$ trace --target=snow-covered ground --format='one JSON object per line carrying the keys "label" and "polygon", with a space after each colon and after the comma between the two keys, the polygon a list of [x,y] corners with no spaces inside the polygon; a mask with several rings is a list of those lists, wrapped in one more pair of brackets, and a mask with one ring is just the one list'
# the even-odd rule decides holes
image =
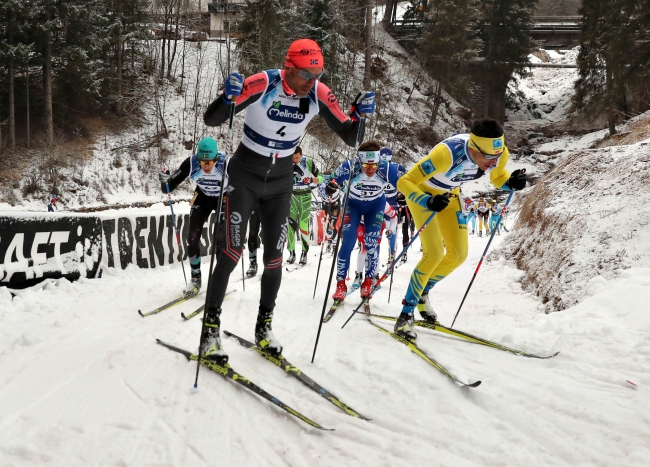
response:
{"label": "snow-covered ground", "polygon": [[[646,385],[650,383],[650,315],[646,301],[650,288],[650,268],[630,268],[614,279],[592,281],[587,299],[562,313],[543,314],[541,303],[519,286],[524,275],[501,258],[483,265],[457,321],[458,328],[519,349],[542,354],[562,351],[552,360],[528,359],[420,329],[419,345],[464,381],[482,379],[482,385],[474,389],[461,388],[401,345],[357,317],[340,329],[359,297],[354,295],[323,329],[314,365],[310,362],[331,261],[323,261],[316,300],[311,300],[319,250],[313,247],[307,268],[283,276],[273,330],[285,347],[286,357],[351,407],[373,420],[368,422],[352,418],[252,352],[227,339],[224,343],[233,367],[289,405],[335,432],[314,429],[222,377],[202,368],[196,395],[191,392],[196,367],[181,356],[155,344],[156,337],[192,351],[198,344],[200,320],[184,322],[179,315],[201,304],[198,299],[144,319],[136,311],[151,309],[176,296],[184,285],[179,265],[152,270],[126,269],[97,280],[57,281],[40,290],[23,290],[12,300],[8,290],[0,287],[0,466],[212,465],[373,466],[412,465],[647,465],[650,454],[650,410]],[[468,262],[437,286],[432,299],[443,324],[450,324],[488,239],[471,237]],[[254,281],[243,292],[236,268],[224,306],[222,327],[252,340],[260,284]],[[387,304],[388,286],[377,293],[372,303],[376,313],[396,314],[418,255],[416,241],[407,264],[396,271],[391,304]],[[377,321],[388,329],[392,323]]]}
{"label": "snow-covered ground", "polygon": [[[533,67],[528,69],[529,75],[525,77],[513,79],[509,85],[509,91],[515,96],[514,101],[506,112],[508,121],[529,120],[543,120],[550,123],[564,120],[572,100],[574,82],[577,78],[577,68],[537,68]],[[538,50],[536,55],[530,54],[529,59],[532,64],[544,63],[560,65],[575,65],[579,48],[569,50]]]}

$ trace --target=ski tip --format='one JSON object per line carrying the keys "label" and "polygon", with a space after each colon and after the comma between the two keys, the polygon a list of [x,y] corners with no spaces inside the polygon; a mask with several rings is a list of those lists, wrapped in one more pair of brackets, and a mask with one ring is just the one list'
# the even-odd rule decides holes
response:
{"label": "ski tip", "polygon": [[141,310],[139,309],[138,308],[138,312],[141,317],[145,317],[144,316]]}
{"label": "ski tip", "polygon": [[160,339],[156,338],[156,343],[161,344],[162,344],[162,341]]}
{"label": "ski tip", "polygon": [[181,317],[185,320],[189,319],[183,314],[185,313],[181,312]]}
{"label": "ski tip", "polygon": [[476,382],[466,384],[467,388],[468,387],[474,388],[477,387],[481,385],[482,381],[478,380],[479,381],[474,381]]}

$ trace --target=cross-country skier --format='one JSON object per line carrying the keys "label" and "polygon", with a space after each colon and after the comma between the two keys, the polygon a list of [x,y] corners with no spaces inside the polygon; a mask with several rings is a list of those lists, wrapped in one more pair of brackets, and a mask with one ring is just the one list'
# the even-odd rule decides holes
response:
{"label": "cross-country skier", "polygon": [[287,247],[290,253],[287,263],[292,264],[295,262],[295,248],[296,232],[299,232],[302,246],[302,253],[299,262],[300,265],[305,265],[307,261],[307,256],[309,248],[309,224],[311,212],[311,206],[312,198],[311,191],[312,185],[322,183],[324,177],[319,172],[312,158],[303,155],[300,146],[297,146],[292,157],[294,165],[293,192],[291,200]]}
{"label": "cross-country skier", "polygon": [[[188,254],[191,271],[191,280],[183,292],[185,296],[192,297],[198,294],[201,288],[201,269],[200,240],[205,222],[213,210],[217,212],[224,171],[225,157],[223,153],[219,152],[217,142],[209,137],[199,140],[196,153],[183,161],[178,169],[172,175],[166,169],[158,173],[162,192],[167,194],[167,183],[171,193],[182,181],[189,177],[196,185],[195,191],[191,201],[188,240]],[[222,246],[223,236],[218,241],[217,248]]]}
{"label": "cross-country skier", "polygon": [[509,158],[509,152],[504,142],[504,130],[496,120],[486,119],[474,122],[470,134],[459,134],[446,139],[434,147],[430,153],[416,164],[398,183],[398,189],[405,194],[417,228],[421,227],[433,212],[437,213],[420,234],[423,251],[422,258],[414,269],[403,302],[403,307],[394,328],[395,332],[408,339],[415,339],[414,324],[414,312],[416,305],[423,319],[435,324],[437,317],[428,298],[428,293],[436,283],[443,279],[466,260],[468,248],[468,236],[464,218],[461,214],[460,196],[460,186],[465,182],[479,178],[489,171],[492,184],[500,190],[522,190],[526,183],[526,174],[519,169],[509,173],[505,168]]}
{"label": "cross-country skier", "polygon": [[465,207],[464,211],[466,212],[467,220],[467,224],[469,231],[468,233],[473,235],[475,233],[476,225],[476,211],[474,207],[474,204],[471,198],[465,198]]}
{"label": "cross-country skier", "polygon": [[226,223],[227,241],[215,269],[205,319],[206,332],[202,339],[201,355],[222,363],[227,362],[227,356],[223,350],[219,333],[221,308],[229,277],[241,257],[243,233],[254,205],[259,204],[264,249],[260,304],[255,331],[256,344],[270,354],[281,354],[282,347],[272,333],[271,322],[281,281],[284,244],[287,237],[288,221],[293,181],[293,167],[292,154],[308,124],[316,115],[320,115],[331,129],[348,145],[354,147],[361,119],[375,110],[374,92],[361,92],[354,101],[349,117],[341,111],[336,97],[329,88],[318,80],[324,71],[323,55],[317,43],[309,39],[299,39],[291,44],[285,58],[284,69],[267,70],[244,79],[239,73],[231,73],[226,79],[224,93],[210,104],[204,115],[205,125],[218,126],[228,120],[231,104],[236,104],[236,112],[246,111],[242,139],[229,165],[230,185],[235,189],[226,201]]}
{"label": "cross-country skier", "polygon": [[332,245],[340,228],[340,221],[339,214],[341,206],[340,203],[340,188],[336,181],[332,179],[326,184],[319,185],[318,192],[319,195],[323,201],[322,207],[325,212],[325,220],[326,226],[325,233],[326,253],[332,252]]}
{"label": "cross-country skier", "polygon": [[[408,244],[410,240],[410,234],[412,237],[414,230],[414,223],[409,209],[407,205],[405,196],[402,193],[398,192],[397,200],[399,208],[399,220],[402,224],[402,246],[405,248]],[[403,252],[405,253],[401,256],[400,262],[404,264],[407,260],[407,252]]]}
{"label": "cross-country skier", "polygon": [[475,211],[478,218],[478,236],[482,237],[483,226],[485,227],[486,235],[489,230],[488,217],[489,219],[489,205],[484,198],[480,198],[478,202],[474,206]]}
{"label": "cross-country skier", "polygon": [[[397,199],[398,193],[395,180],[396,181],[407,172],[406,168],[402,165],[394,162],[392,162],[392,149],[385,147],[380,150],[380,158],[389,164],[389,182],[385,190],[386,201],[396,211],[398,211],[399,207]],[[395,253],[397,234],[389,236],[389,262],[391,262]]]}
{"label": "cross-country skier", "polygon": [[386,204],[384,192],[385,187],[388,182],[388,163],[379,159],[380,144],[374,140],[363,143],[358,150],[358,158],[354,162],[346,161],[341,164],[330,177],[340,185],[351,179],[347,194],[350,198],[344,217],[341,231],[342,239],[337,262],[337,287],[333,297],[336,300],[344,300],[347,292],[345,281],[349,267],[350,257],[356,241],[356,234],[362,216],[364,219],[365,231],[364,240],[368,256],[367,260],[366,276],[361,287],[361,294],[363,298],[371,294],[372,280],[377,267],[379,252],[378,244],[384,220],[384,209]]}

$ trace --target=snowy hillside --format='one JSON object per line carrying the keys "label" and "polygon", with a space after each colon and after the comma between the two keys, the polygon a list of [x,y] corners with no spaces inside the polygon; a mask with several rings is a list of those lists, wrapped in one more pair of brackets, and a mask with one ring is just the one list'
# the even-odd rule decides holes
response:
{"label": "snowy hillside", "polygon": [[[106,133],[97,136],[87,156],[80,157],[78,164],[59,166],[57,170],[61,181],[57,189],[59,209],[64,211],[147,202],[154,203],[162,200],[156,175],[162,166],[175,168],[192,153],[184,147],[186,142],[197,141],[206,135],[217,139],[221,148],[225,148],[227,125],[215,128],[203,125],[203,112],[219,93],[226,74],[228,53],[227,44],[216,41],[184,42],[179,46],[184,57],[184,75],[179,65],[173,72],[176,79],[162,87],[152,86],[151,99],[142,104],[144,123],[119,134]],[[464,120],[457,114],[461,106],[447,95],[433,132],[428,124],[431,110],[428,96],[421,94],[431,88],[432,80],[422,73],[417,61],[378,25],[375,30],[376,58],[385,65],[382,77],[373,81],[373,89],[377,95],[377,113],[367,122],[366,139],[376,138],[393,148],[396,160],[409,166],[429,151],[435,134],[444,135],[466,130]],[[30,182],[31,165],[20,185],[0,194],[0,211],[46,211],[46,201],[51,193],[41,190],[33,195],[23,196],[21,189]],[[332,168],[350,154],[348,147],[335,138],[334,148],[331,141],[320,141],[313,134],[307,133],[300,144],[305,153],[313,157],[324,170]],[[357,66],[349,96],[338,96],[342,109],[347,112],[349,103],[362,88],[363,55],[358,53],[354,56]],[[244,113],[235,117],[234,130],[235,148],[242,135]],[[173,194],[188,200],[193,189],[187,181]],[[237,68],[233,42],[231,48],[232,70]],[[411,98],[407,105],[405,100],[410,94]]]}
{"label": "snowy hillside", "polygon": [[[555,168],[540,179],[524,201],[517,229],[507,244],[519,267],[528,273],[524,285],[540,295],[550,311],[561,310],[573,305],[629,268],[650,267],[649,251],[650,233],[645,227],[648,221],[650,194],[646,188],[650,179],[650,135],[646,134],[650,121],[650,112],[633,119],[619,129],[622,134],[628,134],[626,144],[600,148],[565,151]],[[634,128],[637,138],[633,138],[629,128]]]}

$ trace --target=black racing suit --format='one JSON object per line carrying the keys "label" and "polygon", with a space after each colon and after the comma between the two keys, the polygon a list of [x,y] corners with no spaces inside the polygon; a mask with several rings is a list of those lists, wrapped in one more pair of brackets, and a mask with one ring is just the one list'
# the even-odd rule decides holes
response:
{"label": "black racing suit", "polygon": [[[221,308],[230,275],[240,259],[245,231],[252,210],[259,204],[262,233],[264,270],[261,283],[260,312],[264,308],[267,313],[273,311],[281,281],[284,245],[287,238],[288,222],[294,174],[292,157],[276,157],[260,154],[240,142],[229,165],[229,185],[234,188],[226,204],[226,242],[214,271],[207,312],[216,315]],[[324,85],[319,88],[324,92],[313,97],[317,100],[319,113],[330,127],[351,147],[355,144],[359,122],[350,120],[341,111],[335,96]],[[265,78],[262,73],[247,78],[244,83],[242,95],[237,98],[236,109],[237,114],[259,100],[268,90],[263,82]],[[221,96],[210,104],[204,115],[204,122],[209,126],[219,126],[228,119],[231,104]],[[278,123],[278,139],[282,130],[292,123]],[[246,122],[244,128],[246,134],[256,122]],[[270,113],[273,102],[272,98],[268,103]],[[267,105],[263,99],[258,105]]]}
{"label": "black racing suit", "polygon": [[[187,243],[187,251],[192,271],[192,277],[200,277],[200,241],[205,223],[212,211],[218,211],[219,196],[208,196],[197,186],[191,201],[191,206],[189,220],[189,229]],[[175,190],[190,174],[191,168],[191,158],[187,158],[175,172],[170,177],[168,181],[170,192]],[[216,253],[218,256],[225,239],[224,224],[224,209],[222,209],[222,214],[219,218],[220,224],[220,233],[217,242],[217,249]],[[163,193],[167,193],[166,183],[161,183],[161,189]],[[208,230],[208,234],[211,242],[213,233]]]}

